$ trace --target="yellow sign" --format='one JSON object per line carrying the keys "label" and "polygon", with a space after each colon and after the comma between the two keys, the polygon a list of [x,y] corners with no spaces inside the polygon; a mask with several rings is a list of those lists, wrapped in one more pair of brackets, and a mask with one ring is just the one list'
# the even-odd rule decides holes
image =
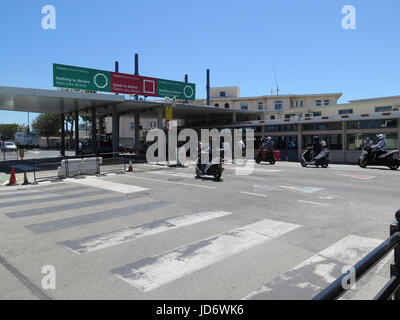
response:
{"label": "yellow sign", "polygon": [[165,117],[166,119],[164,120],[169,121],[173,120],[173,108],[171,107],[165,107]]}
{"label": "yellow sign", "polygon": [[21,161],[24,157],[24,150],[19,150],[19,155],[21,159]]}

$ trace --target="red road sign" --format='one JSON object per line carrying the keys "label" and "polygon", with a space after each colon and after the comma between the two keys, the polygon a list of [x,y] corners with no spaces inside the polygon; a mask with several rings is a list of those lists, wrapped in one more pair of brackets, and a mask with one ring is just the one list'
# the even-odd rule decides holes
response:
{"label": "red road sign", "polygon": [[157,96],[157,79],[148,77],[138,76],[127,74],[111,72],[111,92],[127,94],[131,94],[149,96]]}

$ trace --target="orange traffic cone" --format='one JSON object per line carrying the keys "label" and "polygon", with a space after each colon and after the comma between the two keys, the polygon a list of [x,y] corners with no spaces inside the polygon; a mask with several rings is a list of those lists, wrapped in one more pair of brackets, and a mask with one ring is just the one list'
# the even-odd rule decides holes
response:
{"label": "orange traffic cone", "polygon": [[8,185],[7,183],[7,187],[8,186],[16,185],[17,183],[15,173],[15,168],[13,167],[12,166],[11,175]]}
{"label": "orange traffic cone", "polygon": [[128,172],[133,172],[133,169],[132,160],[129,160],[129,163]]}

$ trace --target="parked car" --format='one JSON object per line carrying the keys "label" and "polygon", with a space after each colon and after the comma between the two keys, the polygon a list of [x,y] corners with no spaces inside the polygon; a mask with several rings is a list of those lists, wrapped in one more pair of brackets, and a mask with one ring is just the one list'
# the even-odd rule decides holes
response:
{"label": "parked car", "polygon": [[1,149],[3,152],[10,151],[17,151],[17,147],[14,142],[6,141],[1,148]]}

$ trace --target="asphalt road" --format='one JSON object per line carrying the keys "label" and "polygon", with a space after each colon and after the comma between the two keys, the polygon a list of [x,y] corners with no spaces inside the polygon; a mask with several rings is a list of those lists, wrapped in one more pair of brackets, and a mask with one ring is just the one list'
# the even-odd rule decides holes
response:
{"label": "asphalt road", "polygon": [[[36,159],[49,158],[55,158],[60,156],[60,150],[54,150],[36,149],[33,149],[29,150],[24,150],[24,160]],[[10,161],[17,160],[17,155],[19,160],[20,159],[19,155],[15,152],[0,152],[0,161]],[[70,151],[66,150],[66,156],[73,156],[75,155],[75,151]]]}
{"label": "asphalt road", "polygon": [[[135,164],[133,173],[104,175],[29,186],[0,187],[0,299],[311,299],[350,266],[356,263],[389,236],[389,226],[394,220],[394,212],[400,208],[399,186],[400,172],[377,168],[364,169],[347,165],[331,165],[328,169],[303,168],[297,163],[280,162],[275,165],[256,165],[252,174],[227,164],[221,183],[209,179],[194,179],[194,168],[170,168],[144,164]],[[393,256],[389,256],[353,289],[345,295],[343,299],[371,299],[389,279],[389,266]],[[44,266],[54,266],[56,289],[48,289],[42,282],[46,275],[42,273]]]}

